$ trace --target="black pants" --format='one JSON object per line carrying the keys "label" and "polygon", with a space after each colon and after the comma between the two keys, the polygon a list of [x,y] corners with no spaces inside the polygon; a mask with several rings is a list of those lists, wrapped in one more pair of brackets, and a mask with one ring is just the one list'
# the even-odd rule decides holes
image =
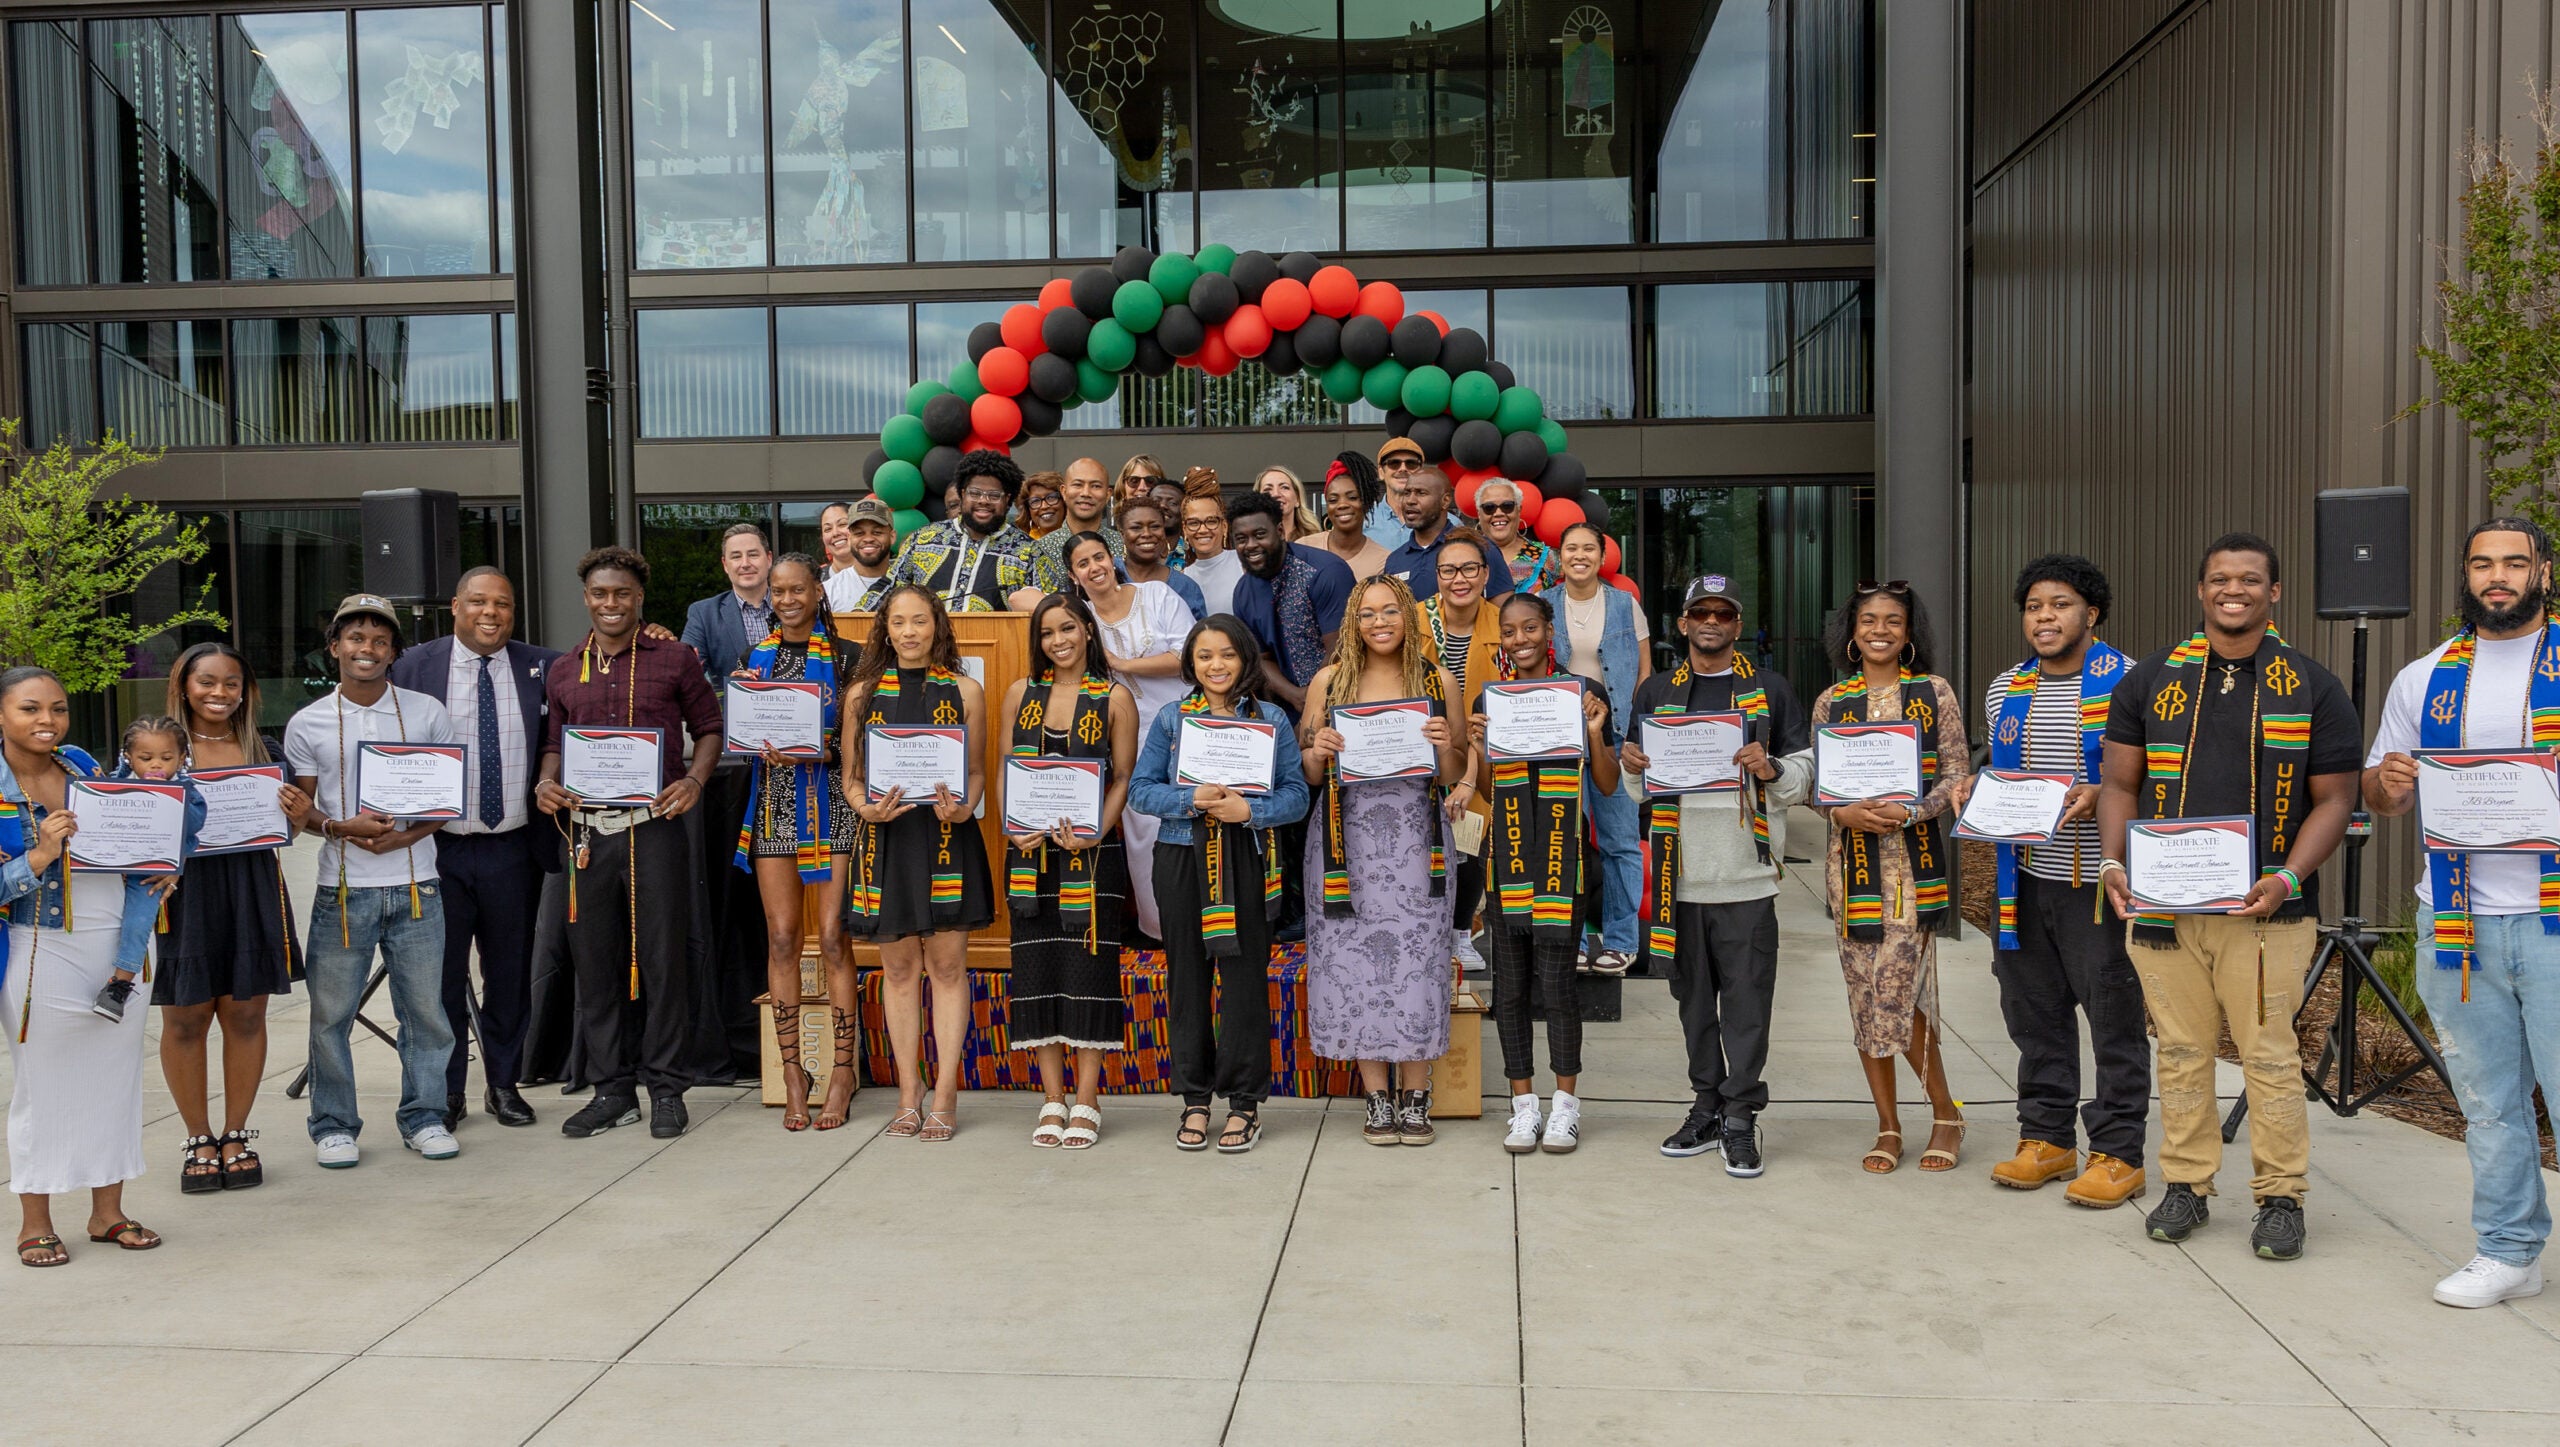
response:
{"label": "black pants", "polygon": [[[1260,856],[1242,829],[1198,820],[1194,828],[1225,827],[1225,889],[1236,905],[1236,955],[1210,957],[1198,923],[1207,893],[1197,846],[1160,842],[1155,846],[1154,885],[1165,936],[1170,1013],[1171,1085],[1187,1105],[1208,1105],[1215,1094],[1225,1094],[1233,1110],[1250,1111],[1269,1095],[1272,1063],[1269,976],[1271,921],[1266,917]],[[1213,979],[1219,1001],[1212,1024]]]}
{"label": "black pants", "polygon": [[2068,1149],[2076,1147],[2074,1108],[2080,1105],[2080,1052],[2075,1009],[2086,1013],[2096,1070],[2095,1095],[2081,1111],[2089,1148],[2138,1166],[2144,1161],[2146,1116],[2151,1079],[2141,986],[2125,950],[2122,921],[2092,918],[2099,890],[2095,881],[2076,888],[2019,871],[2017,899],[2018,949],[1996,951],[1994,965],[2006,1027],[2018,1049],[2019,1135]]}
{"label": "black pants", "polygon": [[1472,931],[1485,886],[1485,867],[1481,856],[1454,855],[1456,866],[1452,873],[1452,923],[1454,928]]}
{"label": "black pants", "polygon": [[752,770],[744,759],[725,759],[713,771],[696,818],[685,819],[696,847],[702,894],[696,897],[702,911],[694,930],[697,964],[719,1014],[696,1033],[723,1039],[697,1039],[692,1052],[707,1078],[725,1073],[750,1081],[761,1071],[761,1015],[753,1000],[767,989],[766,922],[756,876],[733,867],[737,835],[752,800]]}
{"label": "black pants", "polygon": [[[519,1082],[528,1017],[531,952],[544,876],[534,850],[532,829],[553,827],[549,818],[537,814],[529,824],[502,835],[439,833],[436,852],[445,919],[443,1002],[456,1044],[447,1072],[448,1095],[467,1093],[466,1030],[478,1040],[486,1085],[513,1087]],[[482,982],[475,1009],[470,986],[470,964],[476,945]]]}
{"label": "black pants", "polygon": [[[583,1072],[600,1095],[633,1096],[636,1082],[655,1095],[681,1093],[691,1079],[683,1064],[693,990],[686,942],[690,925],[692,868],[681,820],[660,819],[617,834],[591,833],[589,865],[574,872],[576,917],[566,929],[576,975],[577,1005]],[[635,948],[640,983],[638,1000],[632,999],[631,975]],[[635,921],[629,907],[635,881],[639,915]]]}
{"label": "black pants", "polygon": [[1699,1109],[1746,1121],[1768,1105],[1769,1093],[1763,1074],[1767,1059],[1779,935],[1773,898],[1731,903],[1674,903],[1676,939],[1669,989],[1677,1005],[1687,1051],[1690,1082]]}
{"label": "black pants", "polygon": [[1531,1037],[1531,973],[1536,973],[1538,994],[1545,1007],[1550,1067],[1558,1078],[1580,1074],[1582,1031],[1577,966],[1581,919],[1578,913],[1570,935],[1540,937],[1502,917],[1488,919],[1487,943],[1495,996],[1494,1012],[1506,1080],[1533,1080],[1534,1064]]}

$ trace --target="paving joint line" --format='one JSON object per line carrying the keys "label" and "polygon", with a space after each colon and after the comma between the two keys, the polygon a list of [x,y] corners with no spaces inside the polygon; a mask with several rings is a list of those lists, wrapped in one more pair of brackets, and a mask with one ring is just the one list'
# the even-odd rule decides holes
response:
{"label": "paving joint line", "polygon": [[1250,1374],[1252,1362],[1280,1272],[1286,1260],[1298,1213],[1302,1209],[1308,1184],[1326,1123],[1333,1114],[1332,1103],[1329,1097],[1317,1114],[1316,1132],[1310,1143],[1280,1245],[1266,1281],[1264,1296],[1257,1310],[1253,1331],[1249,1337],[1245,1357],[1239,1368],[1228,1411],[1221,1425],[1217,1440],[1222,1445],[1231,1433],[1235,1415],[1240,1406],[1242,1390]]}
{"label": "paving joint line", "polygon": [[2388,1444],[2389,1440],[2329,1383],[2324,1376],[2238,1297],[2226,1284],[2182,1245],[2178,1251],[2191,1268],[2200,1275],[2272,1343],[2299,1367],[2342,1409],[2349,1413],[2376,1443]]}

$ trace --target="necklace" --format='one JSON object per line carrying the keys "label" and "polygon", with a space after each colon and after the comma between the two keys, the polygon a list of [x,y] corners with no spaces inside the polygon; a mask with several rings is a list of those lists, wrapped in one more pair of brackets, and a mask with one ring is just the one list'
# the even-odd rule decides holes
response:
{"label": "necklace", "polygon": [[204,741],[215,742],[226,742],[231,741],[233,736],[229,733],[209,734],[198,731],[190,727],[188,731],[193,738]]}
{"label": "necklace", "polygon": [[2235,663],[2227,663],[2222,666],[2222,681],[2218,692],[2227,695],[2235,689],[2239,665]]}

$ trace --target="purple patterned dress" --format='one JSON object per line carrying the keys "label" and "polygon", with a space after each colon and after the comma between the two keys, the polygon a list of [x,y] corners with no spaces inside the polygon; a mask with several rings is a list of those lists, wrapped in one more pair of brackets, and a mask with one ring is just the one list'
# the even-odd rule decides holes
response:
{"label": "purple patterned dress", "polygon": [[[1344,831],[1354,914],[1332,919],[1311,902],[1307,922],[1307,985],[1311,1045],[1318,1055],[1334,1060],[1432,1061],[1448,1051],[1452,980],[1449,899],[1430,894],[1428,838],[1439,833],[1446,848],[1445,823],[1431,806],[1428,780],[1406,779],[1352,785],[1342,790]],[[1323,828],[1310,819],[1305,877],[1312,882],[1324,877]]]}

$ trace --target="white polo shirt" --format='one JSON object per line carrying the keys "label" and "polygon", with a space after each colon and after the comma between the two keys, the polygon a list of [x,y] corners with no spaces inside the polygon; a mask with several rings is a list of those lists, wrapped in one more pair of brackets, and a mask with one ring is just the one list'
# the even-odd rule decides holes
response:
{"label": "white polo shirt", "polygon": [[[285,763],[292,776],[314,778],[313,799],[320,814],[332,820],[351,816],[347,782],[355,769],[357,745],[363,742],[455,743],[456,737],[446,707],[431,696],[390,685],[371,706],[356,705],[334,690],[296,713],[287,724],[283,738]],[[339,880],[340,858],[344,855],[345,881],[351,887],[406,886],[414,879],[433,882],[436,869],[436,844],[431,834],[405,850],[386,854],[348,849],[341,841],[323,840],[317,877],[322,888],[334,888]]]}

